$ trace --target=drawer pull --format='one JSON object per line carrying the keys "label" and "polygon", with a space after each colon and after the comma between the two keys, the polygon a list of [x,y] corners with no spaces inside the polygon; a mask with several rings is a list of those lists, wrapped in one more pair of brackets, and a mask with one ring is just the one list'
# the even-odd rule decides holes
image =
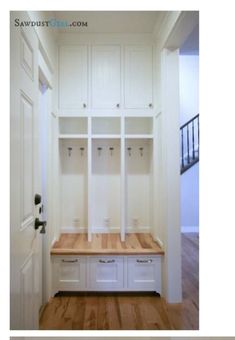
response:
{"label": "drawer pull", "polygon": [[62,259],[62,262],[67,263],[74,263],[78,262],[78,259],[72,260],[66,260]]}
{"label": "drawer pull", "polygon": [[115,260],[114,259],[110,260],[101,260],[100,258],[99,263],[115,263]]}
{"label": "drawer pull", "polygon": [[137,259],[136,262],[139,263],[151,263],[154,261],[152,259],[142,260]]}

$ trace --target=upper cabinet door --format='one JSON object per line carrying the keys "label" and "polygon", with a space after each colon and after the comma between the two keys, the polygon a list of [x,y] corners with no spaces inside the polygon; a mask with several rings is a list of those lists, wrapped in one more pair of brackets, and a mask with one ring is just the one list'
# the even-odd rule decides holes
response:
{"label": "upper cabinet door", "polygon": [[59,101],[61,110],[72,109],[79,109],[87,107],[88,91],[88,59],[87,46],[63,46],[60,48],[59,63]]}
{"label": "upper cabinet door", "polygon": [[125,108],[132,109],[136,109],[153,108],[153,67],[152,46],[126,46],[125,49],[125,67],[124,74],[125,72],[124,81],[124,102]]}
{"label": "upper cabinet door", "polygon": [[92,108],[97,109],[105,108],[109,109],[120,108],[121,88],[121,73],[121,69],[120,46],[100,46],[92,46],[92,82],[91,86],[92,102]]}

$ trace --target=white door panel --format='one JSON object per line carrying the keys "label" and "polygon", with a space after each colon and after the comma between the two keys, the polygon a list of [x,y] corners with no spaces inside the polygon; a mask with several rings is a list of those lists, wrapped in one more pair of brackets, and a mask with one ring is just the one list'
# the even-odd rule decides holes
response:
{"label": "white door panel", "polygon": [[127,46],[125,49],[125,59],[124,94],[124,100],[125,108],[133,109],[137,109],[150,108],[153,106],[153,83],[152,76],[153,72],[152,57],[152,46]]}
{"label": "white door panel", "polygon": [[61,110],[79,109],[87,107],[87,101],[88,97],[87,93],[88,83],[88,61],[87,46],[63,46],[60,48],[59,63],[59,101]]}
{"label": "white door panel", "polygon": [[38,254],[40,253],[39,244],[39,232],[34,230],[34,219],[39,216],[39,207],[35,207],[34,202],[34,197],[35,193],[40,193],[38,145],[38,97],[37,93],[38,89],[38,40],[34,30],[28,28],[23,29],[14,26],[14,19],[18,17],[21,21],[30,20],[26,12],[11,12],[11,329],[38,329],[38,316],[39,308],[38,293],[39,271]]}
{"label": "white door panel", "polygon": [[92,46],[92,51],[92,108],[96,109],[103,108],[107,108],[112,109],[120,107],[121,85],[120,81],[121,79],[121,71],[120,46]]}

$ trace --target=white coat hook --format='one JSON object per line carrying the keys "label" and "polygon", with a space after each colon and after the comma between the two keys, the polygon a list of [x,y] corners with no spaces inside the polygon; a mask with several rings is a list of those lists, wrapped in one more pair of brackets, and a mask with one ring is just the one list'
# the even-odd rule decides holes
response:
{"label": "white coat hook", "polygon": [[141,147],[139,148],[141,157],[143,156],[143,147]]}
{"label": "white coat hook", "polygon": [[133,148],[129,147],[127,148],[129,156],[131,156],[131,149]]}
{"label": "white coat hook", "polygon": [[99,147],[97,148],[98,152],[99,157],[101,155],[102,147]]}
{"label": "white coat hook", "polygon": [[113,154],[114,147],[111,147],[109,148],[110,152],[111,157]]}
{"label": "white coat hook", "polygon": [[71,157],[72,149],[72,147],[68,147],[67,150],[68,148],[68,156]]}
{"label": "white coat hook", "polygon": [[81,155],[82,157],[84,153],[84,147],[80,147]]}

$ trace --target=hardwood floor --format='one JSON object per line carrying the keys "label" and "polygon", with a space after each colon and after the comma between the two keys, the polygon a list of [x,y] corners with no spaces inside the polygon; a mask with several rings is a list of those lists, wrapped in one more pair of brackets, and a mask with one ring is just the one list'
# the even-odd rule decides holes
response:
{"label": "hardwood floor", "polygon": [[199,282],[198,278],[199,272],[198,250],[199,244],[199,239],[197,235],[193,234],[184,234],[182,237],[182,268],[183,290],[183,304],[167,304],[164,299],[154,294],[144,293],[91,293],[61,294],[53,298],[46,306],[40,318],[40,330],[130,330],[164,330],[180,329],[184,330],[199,329],[199,305],[198,296]]}
{"label": "hardwood floor", "polygon": [[127,255],[140,254],[154,254],[163,255],[164,253],[163,249],[153,240],[151,234],[147,233],[138,233],[127,234],[125,242],[121,242],[120,238],[120,234],[114,233],[110,234],[92,234],[92,242],[88,242],[87,238],[87,234],[61,234],[59,241],[54,244],[51,250],[52,255],[75,255],[114,254],[123,254]]}

